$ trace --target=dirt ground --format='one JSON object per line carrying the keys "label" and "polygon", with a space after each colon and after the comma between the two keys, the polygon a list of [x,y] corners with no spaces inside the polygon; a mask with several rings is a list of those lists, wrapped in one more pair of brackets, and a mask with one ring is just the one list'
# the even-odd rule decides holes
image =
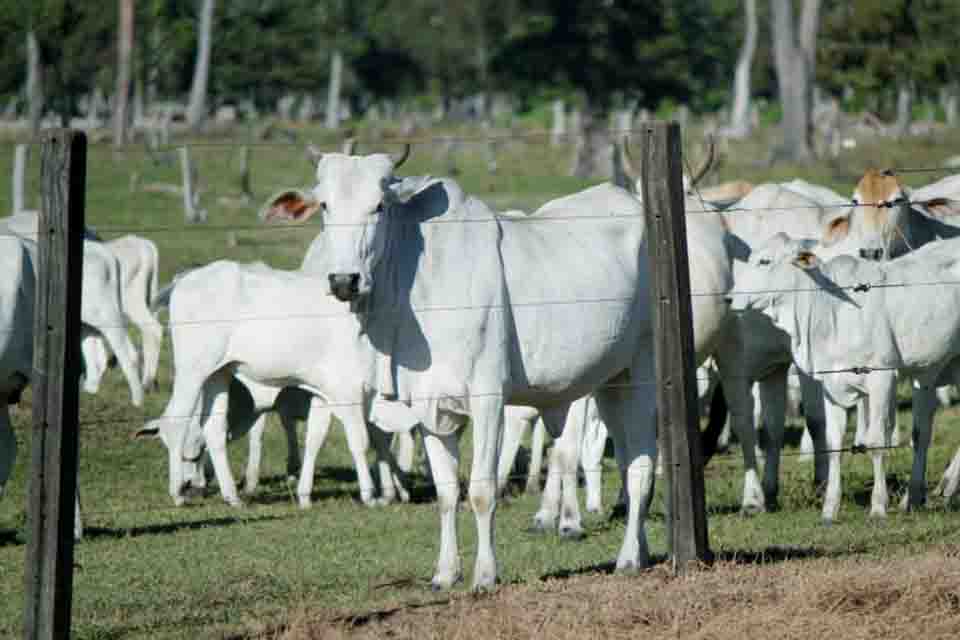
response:
{"label": "dirt ground", "polygon": [[664,638],[757,639],[830,637],[843,639],[914,638],[947,638],[960,633],[960,546],[944,546],[918,556],[879,560],[872,558],[841,558],[789,559],[790,554],[776,551],[762,557],[727,558],[687,577],[673,579],[664,563],[639,576],[587,575],[546,579],[534,585],[505,585],[492,595],[454,594],[431,603],[397,607],[350,616],[332,612],[291,612],[289,622],[278,628],[263,628],[246,637],[261,640],[309,640],[351,638],[397,638],[478,640],[539,638],[588,640],[594,638]]}

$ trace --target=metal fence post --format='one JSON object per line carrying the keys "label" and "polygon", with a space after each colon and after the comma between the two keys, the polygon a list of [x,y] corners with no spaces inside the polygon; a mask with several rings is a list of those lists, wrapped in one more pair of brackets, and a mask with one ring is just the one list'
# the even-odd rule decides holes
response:
{"label": "metal fence post", "polygon": [[56,130],[44,133],[41,153],[42,199],[38,226],[37,293],[34,324],[33,396],[33,434],[28,517],[29,540],[27,550],[25,584],[25,639],[36,640],[69,637],[72,599],[74,525],[78,459],[78,417],[80,358],[80,320],[87,140],[84,133],[70,130]]}
{"label": "metal fence post", "polygon": [[653,284],[652,295],[656,353],[658,428],[667,481],[668,525],[668,542],[675,574],[683,573],[692,561],[709,561],[711,556],[708,541],[702,457],[700,451],[695,362],[683,188],[680,127],[677,123],[645,122],[640,127],[643,140],[642,187],[646,227]]}

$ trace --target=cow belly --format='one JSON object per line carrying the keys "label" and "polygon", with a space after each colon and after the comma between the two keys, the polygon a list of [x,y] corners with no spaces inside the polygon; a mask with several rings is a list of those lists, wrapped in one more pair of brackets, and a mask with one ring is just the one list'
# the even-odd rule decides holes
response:
{"label": "cow belly", "polygon": [[620,302],[589,302],[564,308],[534,307],[514,309],[520,360],[512,377],[519,393],[524,393],[524,387],[532,392],[558,395],[579,393],[585,388],[591,388],[603,383],[630,365],[636,339],[642,331],[637,322],[631,304]]}

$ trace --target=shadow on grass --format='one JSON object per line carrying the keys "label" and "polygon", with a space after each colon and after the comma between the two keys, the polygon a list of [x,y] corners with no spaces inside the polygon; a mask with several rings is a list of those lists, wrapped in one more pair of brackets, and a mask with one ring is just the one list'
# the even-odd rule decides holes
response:
{"label": "shadow on grass", "polygon": [[84,528],[84,539],[94,540],[101,538],[121,538],[136,537],[146,535],[161,535],[175,533],[180,531],[201,529],[215,527],[221,527],[258,522],[263,522],[290,519],[297,516],[293,514],[286,516],[280,516],[272,515],[256,517],[223,517],[174,523],[115,528],[91,526]]}
{"label": "shadow on grass", "polygon": [[0,529],[0,547],[9,546],[19,546],[25,544],[25,540],[20,537],[18,529]]}

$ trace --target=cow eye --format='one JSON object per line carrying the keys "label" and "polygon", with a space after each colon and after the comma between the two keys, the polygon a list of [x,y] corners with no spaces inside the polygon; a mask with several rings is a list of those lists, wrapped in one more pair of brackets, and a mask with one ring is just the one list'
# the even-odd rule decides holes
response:
{"label": "cow eye", "polygon": [[853,205],[856,206],[860,204],[859,198],[855,197],[851,199],[853,200],[852,201]]}
{"label": "cow eye", "polygon": [[762,258],[758,260],[758,265],[763,266],[769,266],[771,263],[771,259],[767,258]]}
{"label": "cow eye", "polygon": [[377,205],[377,206],[374,212],[374,214],[380,214],[384,212],[384,205],[382,201]]}

